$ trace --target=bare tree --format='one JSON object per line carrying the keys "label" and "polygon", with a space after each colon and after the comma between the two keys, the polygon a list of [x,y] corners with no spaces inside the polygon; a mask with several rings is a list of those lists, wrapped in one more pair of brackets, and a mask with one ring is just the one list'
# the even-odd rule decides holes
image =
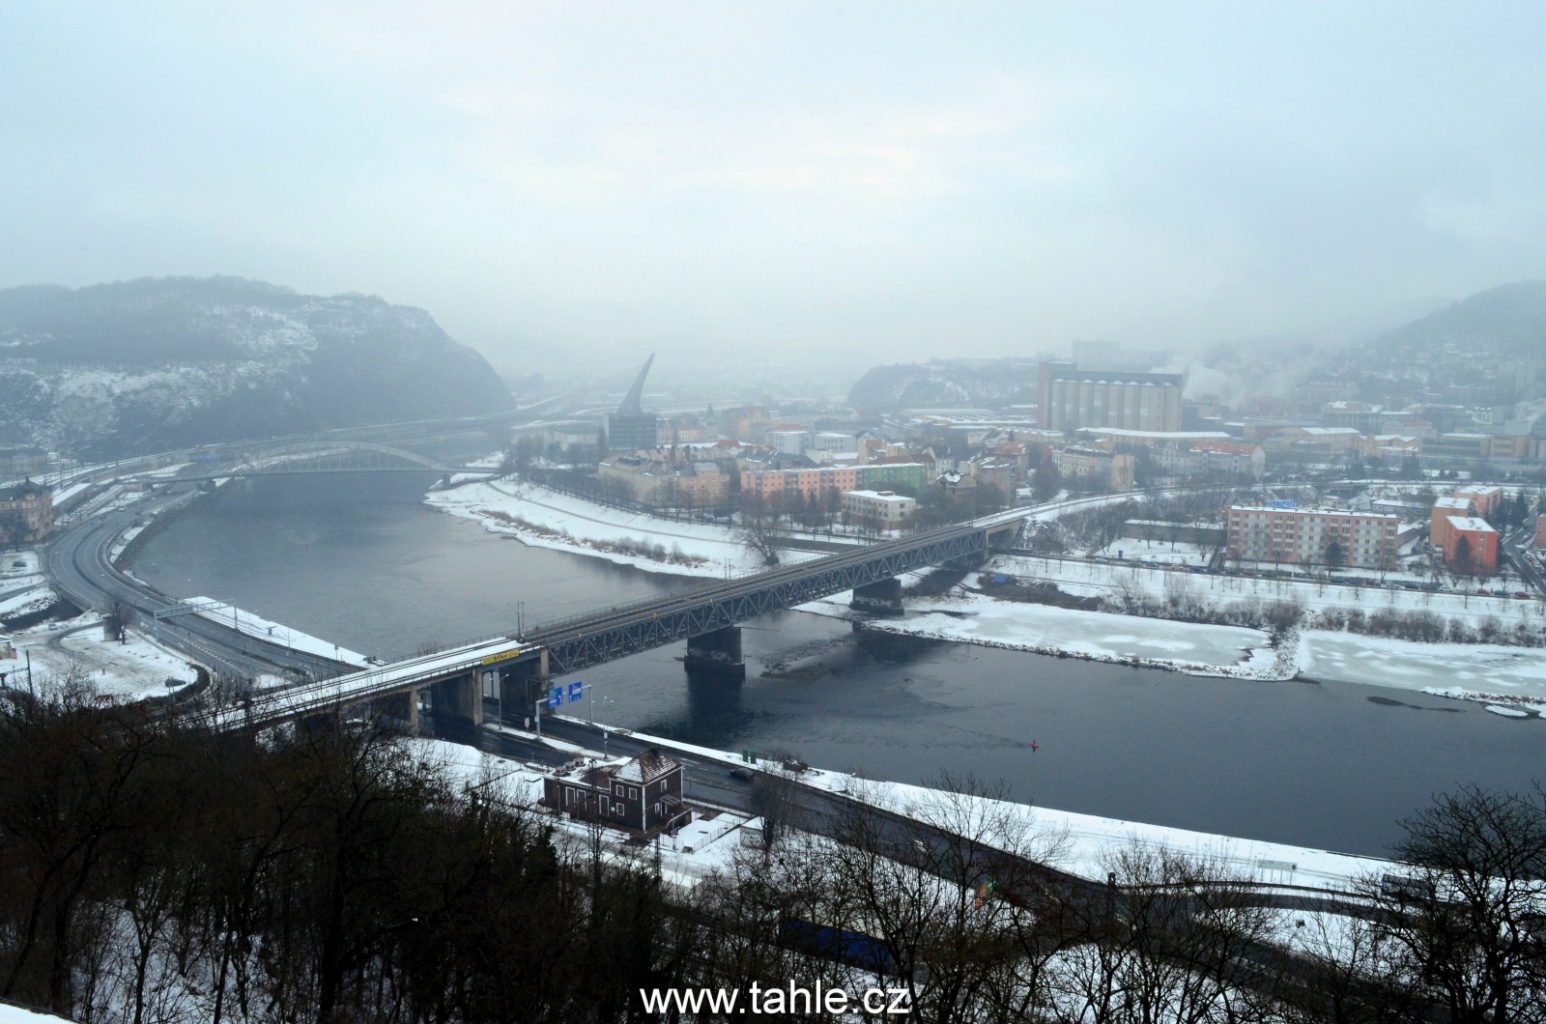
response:
{"label": "bare tree", "polygon": [[1393,946],[1396,968],[1414,986],[1448,1009],[1451,1020],[1532,1023],[1546,1020],[1546,953],[1542,933],[1546,902],[1546,792],[1538,786],[1531,794],[1493,793],[1471,786],[1437,797],[1432,806],[1402,823],[1406,835],[1398,857],[1409,866],[1410,877],[1373,884],[1369,895],[1386,907],[1384,939]]}

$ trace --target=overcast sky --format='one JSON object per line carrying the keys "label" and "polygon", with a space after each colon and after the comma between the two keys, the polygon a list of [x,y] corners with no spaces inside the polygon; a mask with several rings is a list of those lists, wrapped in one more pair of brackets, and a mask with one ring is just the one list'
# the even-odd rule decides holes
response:
{"label": "overcast sky", "polygon": [[658,348],[663,363],[771,352],[864,364],[941,355],[1027,354],[1088,336],[1139,346],[1343,330],[1509,280],[1546,276],[1546,16],[1542,5],[1430,4],[1227,4],[705,3],[423,3],[79,4],[40,0],[0,4],[0,284],[50,281],[76,285],[145,275],[226,273],[261,278],[306,291],[364,291],[423,308],[502,367],[554,368],[567,349],[626,360]]}

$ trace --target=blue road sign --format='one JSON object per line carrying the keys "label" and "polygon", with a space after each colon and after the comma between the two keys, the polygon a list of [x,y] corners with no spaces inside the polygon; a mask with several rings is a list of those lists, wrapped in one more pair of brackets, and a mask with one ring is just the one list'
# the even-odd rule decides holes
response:
{"label": "blue road sign", "polygon": [[572,703],[577,702],[583,699],[583,682],[574,682],[569,685],[568,692],[568,701]]}
{"label": "blue road sign", "polygon": [[550,689],[547,704],[552,709],[557,709],[563,702],[563,696],[564,692],[562,687],[554,687]]}

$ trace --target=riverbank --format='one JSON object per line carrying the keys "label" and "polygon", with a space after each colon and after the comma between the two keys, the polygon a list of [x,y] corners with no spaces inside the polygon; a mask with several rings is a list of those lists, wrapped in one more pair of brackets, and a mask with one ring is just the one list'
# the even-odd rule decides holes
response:
{"label": "riverbank", "polygon": [[851,610],[848,593],[800,606],[799,610],[853,621],[878,632],[1174,671],[1192,675],[1267,681],[1302,679],[1391,688],[1494,706],[1514,717],[1546,717],[1546,661],[1538,649],[1482,644],[1424,643],[1328,630],[1290,628],[1276,639],[1260,629],[1186,622],[1001,599],[978,590],[985,573],[973,573],[943,595],[906,595],[901,618],[878,618]]}
{"label": "riverbank", "polygon": [[850,593],[799,606],[798,610],[853,620],[869,630],[1111,663],[1154,667],[1191,674],[1254,679],[1288,679],[1298,671],[1291,654],[1277,649],[1266,631],[1230,626],[1188,623],[1003,600],[978,592],[982,574],[972,572],[946,594],[931,596],[906,595],[901,618],[877,618],[855,612],[849,607]]}
{"label": "riverbank", "polygon": [[[603,506],[532,484],[506,479],[468,483],[426,494],[425,503],[441,511],[480,523],[485,529],[532,546],[601,559],[651,572],[683,576],[720,578],[754,572],[764,568],[762,557],[734,528],[712,524],[685,523]],[[784,553],[786,563],[817,556],[803,552]]]}
{"label": "riverbank", "polygon": [[[756,758],[749,766],[739,754],[625,729],[630,739],[719,761],[727,767],[747,768],[835,793],[919,820],[956,828],[968,821],[983,827],[988,822],[1003,822],[1011,834],[1020,834],[1052,866],[1093,879],[1103,879],[1117,856],[1135,847],[1180,855],[1209,864],[1233,878],[1271,884],[1283,884],[1353,891],[1365,880],[1393,869],[1391,861],[1303,846],[1204,832],[1064,810],[1004,798],[993,792],[975,792],[865,778],[855,774],[812,767],[792,774],[776,759]],[[546,738],[537,741],[565,750],[574,745]],[[507,728],[513,734],[536,740],[534,735]]]}
{"label": "riverbank", "polygon": [[[1050,583],[1069,596],[1133,602],[1178,600],[1197,607],[1243,609],[1290,601],[1311,610],[1430,612],[1481,627],[1490,620],[1505,627],[1536,627],[1546,613],[1536,601],[1179,572],[1174,569],[1005,554],[940,595],[908,594],[904,616],[881,619],[852,611],[847,592],[798,607],[800,611],[852,621],[878,632],[1209,676],[1262,681],[1305,679],[1379,686],[1492,705],[1529,717],[1546,717],[1546,661],[1538,648],[1478,644],[1424,643],[1329,629],[1295,628],[1275,634],[1253,626],[1190,622],[1113,611],[1058,607],[996,596],[984,587],[984,578],[1006,572],[1022,582]],[[427,496],[430,506],[480,522],[485,528],[529,544],[673,575],[713,576],[714,559],[732,559],[735,573],[760,570],[758,557],[728,527],[677,522],[605,507],[531,485],[497,481],[467,484]],[[811,553],[789,553],[786,557],[820,557]]]}

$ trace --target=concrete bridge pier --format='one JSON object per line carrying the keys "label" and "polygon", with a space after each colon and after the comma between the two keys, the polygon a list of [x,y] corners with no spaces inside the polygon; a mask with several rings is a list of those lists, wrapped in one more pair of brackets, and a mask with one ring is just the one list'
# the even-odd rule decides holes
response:
{"label": "concrete bridge pier", "polygon": [[419,707],[420,691],[417,688],[389,695],[372,702],[372,715],[386,721],[399,728],[408,735],[416,737],[419,733]]}
{"label": "concrete bridge pier", "polygon": [[895,577],[889,577],[874,583],[854,588],[851,606],[854,610],[879,615],[901,615],[903,611],[901,580]]}
{"label": "concrete bridge pier", "polygon": [[985,530],[985,535],[988,549],[995,551],[1004,551],[1013,547],[1025,525],[1025,520],[1019,519],[992,527]]}
{"label": "concrete bridge pier", "polygon": [[430,687],[432,709],[437,719],[459,720],[478,727],[483,721],[483,703],[478,672],[473,672],[464,676],[435,683]]}
{"label": "concrete bridge pier", "polygon": [[518,724],[533,715],[535,701],[545,695],[550,684],[547,650],[541,649],[537,658],[511,663],[500,667],[492,692],[489,696],[503,706],[503,714],[511,721]]}
{"label": "concrete bridge pier", "polygon": [[741,629],[736,626],[727,626],[710,632],[688,638],[684,666],[689,673],[701,677],[710,677],[739,682],[745,679],[745,668],[742,651]]}

